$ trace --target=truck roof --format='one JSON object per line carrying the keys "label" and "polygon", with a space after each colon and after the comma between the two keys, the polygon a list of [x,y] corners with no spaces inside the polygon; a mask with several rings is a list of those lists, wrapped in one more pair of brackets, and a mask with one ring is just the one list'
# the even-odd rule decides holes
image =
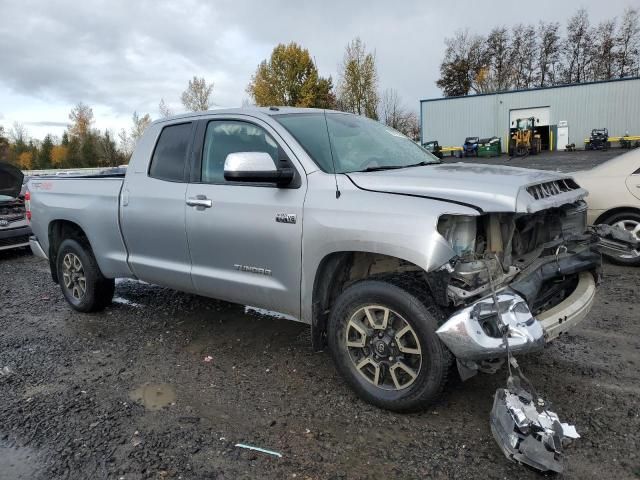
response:
{"label": "truck roof", "polygon": [[152,124],[161,123],[178,119],[182,119],[206,116],[213,114],[261,114],[271,116],[283,114],[299,114],[319,112],[327,112],[349,114],[348,112],[344,112],[333,110],[313,108],[303,108],[284,106],[272,106],[268,107],[251,107],[229,108],[223,108],[197,112],[189,112],[155,120]]}

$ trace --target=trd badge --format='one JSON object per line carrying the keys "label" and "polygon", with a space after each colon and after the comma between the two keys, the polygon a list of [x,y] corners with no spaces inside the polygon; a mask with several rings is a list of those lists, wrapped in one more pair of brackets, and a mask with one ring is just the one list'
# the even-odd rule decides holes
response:
{"label": "trd badge", "polygon": [[297,215],[295,214],[281,213],[277,213],[275,218],[276,222],[280,223],[284,223],[295,224],[297,221]]}

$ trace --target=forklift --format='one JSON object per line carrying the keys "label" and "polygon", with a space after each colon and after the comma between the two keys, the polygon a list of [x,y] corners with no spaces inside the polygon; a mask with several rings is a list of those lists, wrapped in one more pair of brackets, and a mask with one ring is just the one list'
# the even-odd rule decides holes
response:
{"label": "forklift", "polygon": [[542,146],[541,137],[535,128],[535,123],[540,121],[534,117],[528,117],[530,118],[518,119],[511,123],[515,124],[515,128],[511,128],[511,136],[509,144],[509,156],[525,156],[529,154],[534,155],[540,153]]}

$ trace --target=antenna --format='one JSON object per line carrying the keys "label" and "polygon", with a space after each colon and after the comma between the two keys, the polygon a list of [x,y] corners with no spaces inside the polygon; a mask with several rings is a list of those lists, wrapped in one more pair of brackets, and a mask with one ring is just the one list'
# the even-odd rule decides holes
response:
{"label": "antenna", "polygon": [[340,198],[341,194],[338,186],[335,162],[333,154],[333,150],[330,133],[329,131],[327,118],[326,114],[326,110],[323,110],[324,117],[325,121],[325,125],[327,130],[327,134],[329,142],[331,158],[333,169],[334,178],[336,190],[336,199]]}

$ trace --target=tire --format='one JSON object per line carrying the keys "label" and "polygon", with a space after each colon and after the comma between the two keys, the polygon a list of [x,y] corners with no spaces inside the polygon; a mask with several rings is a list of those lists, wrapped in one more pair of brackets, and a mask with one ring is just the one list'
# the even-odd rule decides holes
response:
{"label": "tire", "polygon": [[94,312],[102,310],[112,302],[115,286],[115,281],[104,277],[98,266],[90,246],[75,239],[66,239],[59,245],[56,261],[57,273],[62,292],[70,306],[81,313]]}
{"label": "tire", "polygon": [[[349,287],[338,297],[332,309],[329,320],[329,347],[338,371],[360,398],[381,408],[398,412],[404,412],[420,410],[435,400],[441,393],[446,384],[451,371],[452,355],[435,334],[442,313],[429,299],[424,282],[417,288],[413,288],[410,282],[406,283],[374,280],[364,280]],[[367,307],[379,326],[384,326],[384,309],[389,310],[387,329],[371,328],[371,323],[363,309]],[[372,335],[362,335],[354,325],[359,317],[365,320],[359,324],[369,330]],[[353,347],[354,343],[364,342],[366,348]],[[407,325],[411,328],[403,334]],[[420,353],[408,353],[411,349]],[[379,373],[376,378],[376,363]],[[351,348],[346,344],[351,341]],[[356,366],[364,364],[360,369]]]}
{"label": "tire", "polygon": [[[628,211],[622,211],[606,217],[598,223],[603,223],[614,226],[614,225],[619,224],[626,223],[628,226],[635,225],[640,229],[640,212]],[[640,258],[627,259],[616,256],[604,255],[604,256],[613,263],[626,266],[640,266]],[[636,230],[636,234],[640,239],[640,230]]]}

